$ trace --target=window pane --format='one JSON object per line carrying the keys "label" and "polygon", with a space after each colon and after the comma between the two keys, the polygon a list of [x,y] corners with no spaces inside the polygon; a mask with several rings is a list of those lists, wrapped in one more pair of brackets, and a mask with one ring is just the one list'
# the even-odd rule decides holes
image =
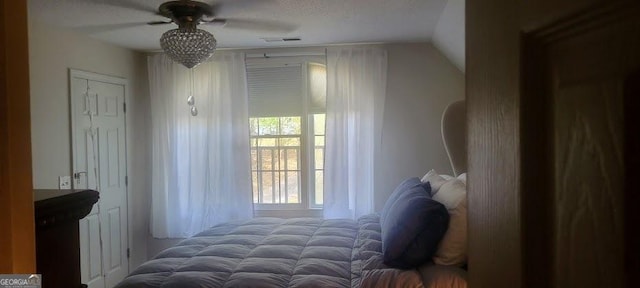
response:
{"label": "window pane", "polygon": [[287,189],[289,198],[289,203],[300,203],[299,190],[300,185],[299,184],[299,172],[294,171],[294,172],[288,171],[290,172],[286,172],[287,174]]}
{"label": "window pane", "polygon": [[325,136],[315,136],[315,146],[318,147],[324,147],[325,143]]}
{"label": "window pane", "polygon": [[300,160],[299,157],[298,149],[287,149],[286,152],[287,161],[287,165],[286,169],[291,170],[298,170]]}
{"label": "window pane", "polygon": [[279,203],[287,203],[287,188],[286,186],[287,184],[285,180],[286,180],[286,172],[282,171],[278,173],[279,181],[279,192],[280,190],[279,197]]}
{"label": "window pane", "polygon": [[253,170],[257,170],[257,151],[254,147],[254,149],[251,149],[251,169]]}
{"label": "window pane", "polygon": [[263,203],[273,203],[274,197],[273,184],[274,176],[272,172],[262,172],[261,174],[262,180],[261,178],[262,190],[262,197]]}
{"label": "window pane", "polygon": [[301,202],[299,193],[294,193],[290,191],[289,192],[288,197],[288,202],[286,203],[296,204]]}
{"label": "window pane", "polygon": [[277,150],[278,158],[277,169],[280,170],[285,170],[286,166],[287,163],[285,162],[287,161],[286,154],[286,149],[279,149]]}
{"label": "window pane", "polygon": [[258,194],[259,192],[258,181],[257,172],[252,172],[252,184],[253,198],[253,202],[255,203],[259,203],[259,198]]}
{"label": "window pane", "polygon": [[261,163],[260,168],[262,170],[272,170],[273,168],[272,162],[273,160],[273,151],[269,149],[260,149],[260,155],[259,153]]}
{"label": "window pane", "polygon": [[300,135],[301,133],[301,117],[282,117],[280,122],[281,124],[281,135]]}
{"label": "window pane", "polygon": [[326,71],[326,67],[323,65],[311,63],[307,66],[309,67],[308,71],[309,85],[310,102],[312,108],[320,109],[324,109],[326,105],[326,86],[327,80]]}
{"label": "window pane", "polygon": [[259,134],[262,135],[276,135],[278,134],[279,122],[279,118],[277,117],[262,117],[264,118],[259,118]]}
{"label": "window pane", "polygon": [[324,167],[324,149],[322,148],[316,148],[315,151],[314,159],[315,165],[315,169],[323,169]]}
{"label": "window pane", "polygon": [[291,147],[291,146],[295,147],[299,147],[300,145],[300,138],[281,138],[280,141],[280,145],[282,146],[286,146]]}
{"label": "window pane", "polygon": [[281,194],[284,194],[282,190],[281,189],[280,185],[281,179],[283,183],[284,182],[282,178],[280,177],[280,173],[275,172],[274,174],[273,172],[274,180],[273,178],[274,184],[274,202],[272,203],[281,203]]}
{"label": "window pane", "polygon": [[273,170],[279,170],[281,169],[280,162],[280,156],[279,151],[278,149],[274,149],[273,151],[272,149],[272,154],[274,158],[273,161]]}
{"label": "window pane", "polygon": [[254,136],[257,135],[258,135],[258,119],[256,118],[250,118],[250,135]]}
{"label": "window pane", "polygon": [[276,147],[276,138],[262,138],[258,139],[258,145],[261,147]]}
{"label": "window pane", "polygon": [[325,125],[326,115],[324,114],[315,114],[313,115],[314,127],[314,134],[317,135],[324,135],[326,127],[325,129],[326,123]]}
{"label": "window pane", "polygon": [[323,171],[316,171],[315,174],[315,204],[318,205],[322,205],[323,203],[323,184],[324,180],[323,175],[324,177]]}

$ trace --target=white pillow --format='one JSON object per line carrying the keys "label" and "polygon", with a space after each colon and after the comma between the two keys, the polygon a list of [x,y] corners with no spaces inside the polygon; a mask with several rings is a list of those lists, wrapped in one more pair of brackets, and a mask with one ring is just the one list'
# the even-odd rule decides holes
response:
{"label": "white pillow", "polygon": [[438,248],[433,258],[434,263],[441,265],[448,265],[461,266],[466,263],[467,255],[467,216],[466,193],[466,185],[461,179],[455,178],[442,184],[436,194],[432,196],[433,199],[443,204],[448,210],[450,217],[447,231],[441,240]]}
{"label": "white pillow", "polygon": [[463,266],[467,261],[467,246],[468,242],[467,227],[467,209],[466,198],[463,198],[460,204],[453,210],[449,211],[450,218],[448,228],[440,242],[436,252],[433,258],[433,262],[440,265],[455,266]]}
{"label": "white pillow", "polygon": [[467,178],[467,173],[463,173],[461,174],[456,178],[458,179],[465,183],[466,186]]}
{"label": "white pillow", "polygon": [[449,175],[441,174],[440,177],[441,177],[448,181],[456,178],[454,177]]}
{"label": "white pillow", "polygon": [[431,191],[431,195],[434,195],[447,180],[439,175],[436,171],[432,169],[426,174],[422,177],[421,182],[425,183],[428,182],[430,183]]}
{"label": "white pillow", "polygon": [[461,180],[454,178],[454,179],[447,181],[440,186],[438,191],[434,194],[432,194],[432,198],[437,201],[441,203],[449,210],[455,209],[466,196],[466,185]]}

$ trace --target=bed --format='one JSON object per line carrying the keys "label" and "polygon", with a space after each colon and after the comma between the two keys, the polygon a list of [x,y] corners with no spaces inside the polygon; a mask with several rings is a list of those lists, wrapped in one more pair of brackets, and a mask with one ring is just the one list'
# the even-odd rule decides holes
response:
{"label": "bed", "polygon": [[[460,218],[455,218],[447,199],[442,200],[444,205],[431,198],[436,198],[431,187],[437,184],[445,189],[447,179],[426,177],[440,177],[430,172],[422,179],[414,178],[406,180],[396,188],[380,213],[365,215],[357,220],[339,219],[297,218],[293,219],[257,218],[246,221],[225,223],[206,230],[162,252],[136,269],[115,287],[122,288],[165,287],[377,287],[466,287],[466,271],[457,265],[438,265],[438,256],[443,245],[439,240],[450,238],[448,226],[458,219],[464,219],[466,225],[466,213]],[[442,133],[456,175],[463,170],[464,159],[457,150],[464,149],[464,137],[458,137],[464,130],[464,102],[457,102],[447,108],[443,116],[443,131],[457,130],[455,133]],[[458,248],[466,248],[466,226],[464,242],[457,241]],[[426,203],[419,208],[416,203]]]}

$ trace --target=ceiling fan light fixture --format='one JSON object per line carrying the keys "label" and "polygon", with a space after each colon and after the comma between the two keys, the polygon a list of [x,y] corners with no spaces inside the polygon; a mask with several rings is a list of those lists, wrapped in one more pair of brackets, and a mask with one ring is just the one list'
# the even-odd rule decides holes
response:
{"label": "ceiling fan light fixture", "polygon": [[188,68],[192,68],[209,59],[213,54],[218,43],[212,34],[204,30],[193,27],[189,27],[187,28],[179,28],[170,30],[161,35],[160,42],[161,47],[170,58]]}

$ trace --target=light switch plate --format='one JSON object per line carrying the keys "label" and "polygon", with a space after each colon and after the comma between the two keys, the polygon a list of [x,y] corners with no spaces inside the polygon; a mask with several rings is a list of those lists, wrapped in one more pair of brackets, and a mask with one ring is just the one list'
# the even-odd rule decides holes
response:
{"label": "light switch plate", "polygon": [[59,189],[63,190],[66,189],[71,189],[71,177],[69,176],[60,176],[59,179]]}

